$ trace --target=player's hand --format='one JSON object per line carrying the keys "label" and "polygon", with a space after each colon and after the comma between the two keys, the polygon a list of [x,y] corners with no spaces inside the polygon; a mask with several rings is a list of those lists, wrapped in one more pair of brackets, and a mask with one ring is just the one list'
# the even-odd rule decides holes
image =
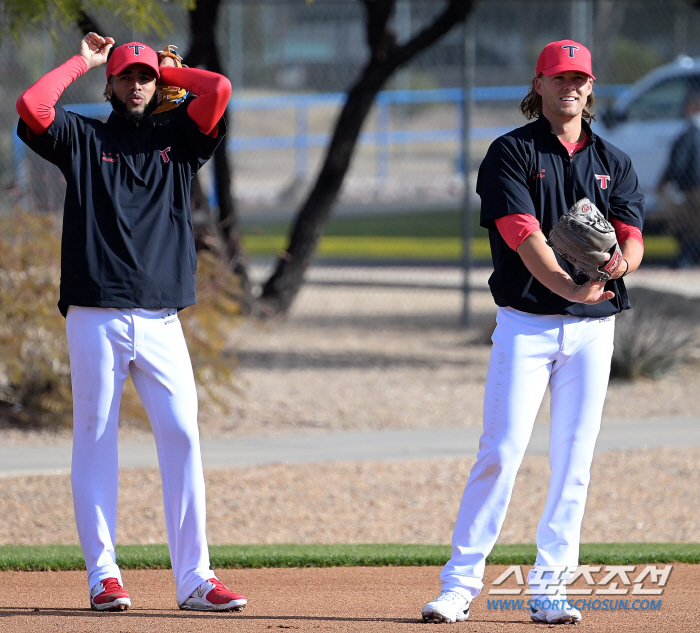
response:
{"label": "player's hand", "polygon": [[613,298],[616,295],[611,291],[605,291],[605,282],[588,281],[584,284],[574,286],[570,300],[580,303],[589,304],[596,304]]}
{"label": "player's hand", "polygon": [[[599,282],[590,280],[582,285],[574,285],[572,296],[569,299],[576,302],[588,304],[596,304],[606,300],[611,299],[615,296],[613,292],[604,290],[606,282]],[[605,254],[604,259],[606,263],[610,258],[610,254]]]}
{"label": "player's hand", "polygon": [[104,37],[90,31],[81,41],[79,54],[84,58],[89,69],[106,63],[109,51],[116,41],[110,37]]}
{"label": "player's hand", "polygon": [[160,69],[162,69],[166,67],[177,67],[177,64],[174,59],[168,56],[163,56],[160,60]]}

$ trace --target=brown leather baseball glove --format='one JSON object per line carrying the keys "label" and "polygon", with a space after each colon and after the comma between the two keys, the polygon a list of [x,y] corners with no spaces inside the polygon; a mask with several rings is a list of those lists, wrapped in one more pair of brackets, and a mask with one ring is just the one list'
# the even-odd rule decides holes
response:
{"label": "brown leather baseball glove", "polygon": [[594,281],[608,281],[620,265],[623,259],[617,240],[614,228],[593,203],[586,197],[578,201],[563,215],[550,231],[547,243],[578,270]]}
{"label": "brown leather baseball glove", "polygon": [[[180,87],[172,86],[158,85],[157,89],[158,93],[159,104],[154,113],[155,114],[166,112],[175,108],[185,101],[189,93],[188,91]],[[164,50],[158,52],[159,62],[165,57],[172,58],[177,67],[187,67],[183,62],[182,58],[177,52],[177,46],[171,45],[167,45]]]}

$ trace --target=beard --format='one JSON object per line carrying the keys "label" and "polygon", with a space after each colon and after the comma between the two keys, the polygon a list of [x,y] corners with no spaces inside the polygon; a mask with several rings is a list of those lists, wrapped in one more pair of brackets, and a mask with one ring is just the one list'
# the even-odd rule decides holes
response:
{"label": "beard", "polygon": [[141,112],[132,111],[128,110],[125,102],[119,100],[113,92],[109,100],[113,110],[127,121],[137,127],[143,122],[147,120],[153,113],[158,106],[158,93],[157,90]]}

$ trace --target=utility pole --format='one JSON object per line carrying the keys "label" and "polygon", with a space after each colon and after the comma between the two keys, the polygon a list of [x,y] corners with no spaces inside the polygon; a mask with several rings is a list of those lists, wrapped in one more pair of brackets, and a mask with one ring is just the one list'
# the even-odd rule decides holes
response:
{"label": "utility pole", "polygon": [[470,282],[470,274],[472,266],[472,249],[473,231],[472,204],[473,196],[470,185],[471,143],[471,135],[473,104],[473,91],[475,80],[475,59],[476,51],[474,21],[473,15],[469,15],[464,23],[463,68],[463,85],[462,136],[461,142],[462,148],[461,158],[464,184],[464,189],[462,205],[462,287],[463,295],[461,323],[465,327],[471,325],[470,295],[471,291]]}

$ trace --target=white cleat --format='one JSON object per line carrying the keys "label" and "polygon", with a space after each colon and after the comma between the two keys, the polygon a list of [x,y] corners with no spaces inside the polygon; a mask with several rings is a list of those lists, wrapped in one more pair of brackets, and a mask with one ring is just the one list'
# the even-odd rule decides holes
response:
{"label": "white cleat", "polygon": [[443,622],[452,623],[466,621],[469,616],[470,601],[461,594],[452,590],[443,590],[437,598],[425,605],[422,611],[422,619],[428,622],[437,623]]}
{"label": "white cleat", "polygon": [[582,621],[582,616],[580,611],[572,606],[568,601],[554,598],[553,600],[545,599],[541,605],[535,604],[531,609],[530,617],[532,621],[541,623],[556,624],[578,624]]}

